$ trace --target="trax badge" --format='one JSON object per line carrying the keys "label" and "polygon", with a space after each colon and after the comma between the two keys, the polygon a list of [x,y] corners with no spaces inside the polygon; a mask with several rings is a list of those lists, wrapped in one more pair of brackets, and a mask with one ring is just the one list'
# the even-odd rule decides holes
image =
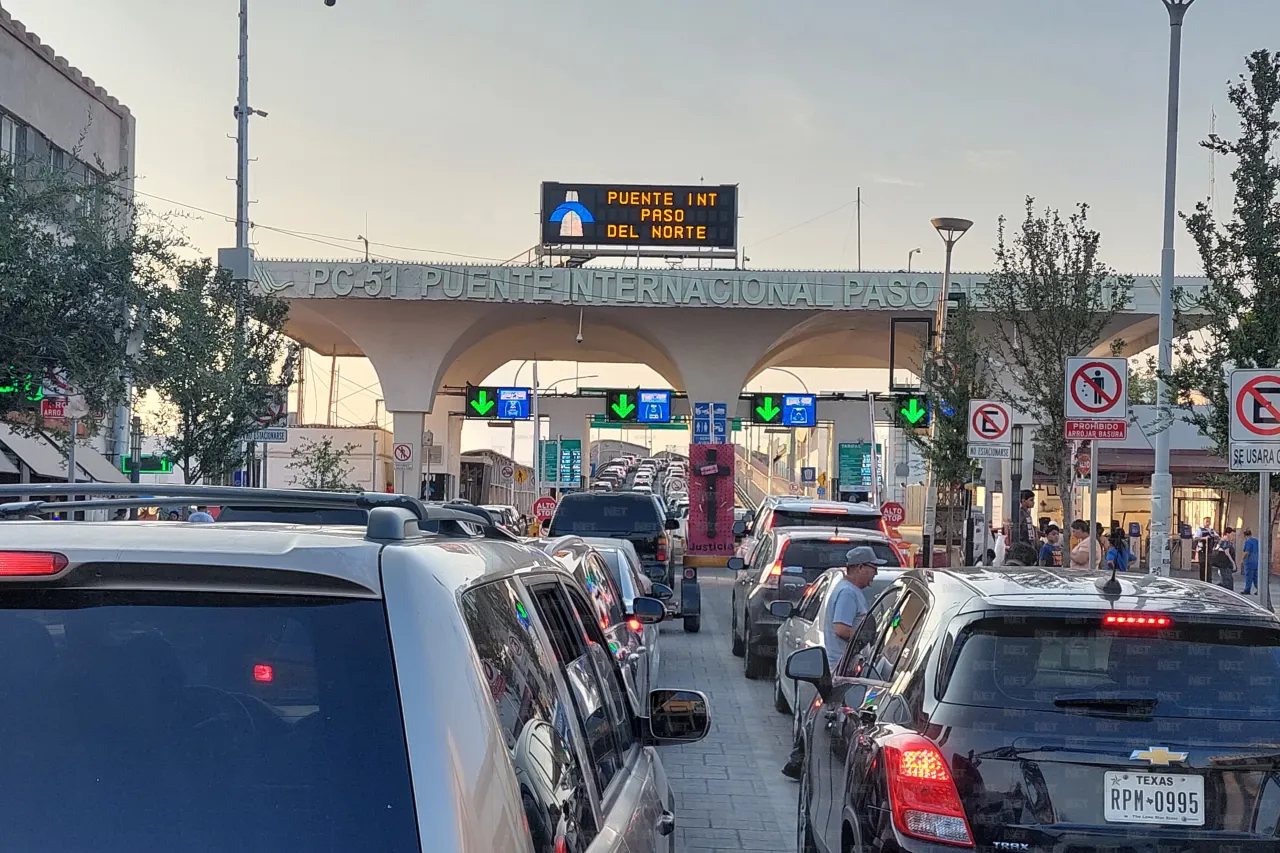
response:
{"label": "trax badge", "polygon": [[1172,752],[1166,747],[1149,746],[1146,750],[1135,750],[1131,753],[1130,760],[1144,760],[1154,765],[1162,765],[1166,766],[1174,762],[1186,761],[1187,753],[1183,752]]}

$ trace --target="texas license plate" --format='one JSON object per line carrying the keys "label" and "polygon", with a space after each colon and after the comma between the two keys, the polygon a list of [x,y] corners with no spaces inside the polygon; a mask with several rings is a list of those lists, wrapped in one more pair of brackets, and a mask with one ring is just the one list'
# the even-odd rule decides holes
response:
{"label": "texas license plate", "polygon": [[1186,826],[1203,826],[1205,822],[1204,807],[1204,778],[1198,775],[1130,772],[1106,772],[1104,782],[1104,816],[1106,821],[1118,823],[1141,823]]}

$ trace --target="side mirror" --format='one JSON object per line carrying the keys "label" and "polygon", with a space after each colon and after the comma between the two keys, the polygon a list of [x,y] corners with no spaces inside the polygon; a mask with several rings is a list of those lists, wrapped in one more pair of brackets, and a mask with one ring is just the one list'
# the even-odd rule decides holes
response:
{"label": "side mirror", "polygon": [[680,523],[678,519],[672,517],[668,517],[665,522],[665,530],[675,530],[679,529]]}
{"label": "side mirror", "polygon": [[705,695],[698,691],[674,689],[656,689],[649,692],[648,745],[659,745],[697,742],[706,737],[710,728],[710,718],[708,701]]}
{"label": "side mirror", "polygon": [[786,676],[795,680],[813,684],[824,699],[830,694],[832,683],[829,663],[825,650],[818,645],[793,652],[787,659],[785,667]]}
{"label": "side mirror", "polygon": [[674,590],[670,587],[661,583],[653,583],[651,586],[651,597],[660,601],[666,601],[672,598],[674,594]]}
{"label": "side mirror", "polygon": [[632,616],[643,624],[656,624],[666,618],[666,609],[664,604],[657,598],[639,597],[633,600]]}
{"label": "side mirror", "polygon": [[770,612],[774,617],[785,620],[790,617],[793,611],[793,605],[791,601],[783,600],[776,600],[771,602],[769,608]]}
{"label": "side mirror", "polygon": [[742,570],[745,566],[745,561],[740,557],[731,557],[727,563],[727,568],[734,571]]}
{"label": "side mirror", "polygon": [[732,531],[735,536],[745,536],[749,531],[749,526],[747,522],[741,521],[735,521],[732,528]]}

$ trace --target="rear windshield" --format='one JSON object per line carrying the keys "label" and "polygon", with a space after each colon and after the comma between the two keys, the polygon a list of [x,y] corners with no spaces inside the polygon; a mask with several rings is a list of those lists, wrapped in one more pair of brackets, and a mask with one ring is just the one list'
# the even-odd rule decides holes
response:
{"label": "rear windshield", "polygon": [[823,540],[793,540],[786,543],[781,557],[784,568],[798,566],[802,568],[806,580],[811,582],[821,575],[827,569],[844,566],[847,552],[855,545],[868,545],[873,548],[877,558],[886,561],[886,567],[901,568],[900,561],[894,549],[884,543],[874,542],[831,542]]}
{"label": "rear windshield", "polygon": [[797,527],[836,527],[880,531],[880,519],[877,515],[846,513],[839,511],[822,512],[778,509],[773,512],[772,528]]}
{"label": "rear windshield", "polygon": [[615,534],[631,535],[638,534],[656,535],[662,531],[664,526],[656,505],[651,497],[643,495],[600,494],[574,498],[566,497],[560,503],[553,518],[550,531],[552,536],[569,534],[607,536]]}
{"label": "rear windshield", "polygon": [[37,593],[5,590],[0,619],[0,820],[6,850],[198,853],[214,850],[413,851],[420,850],[387,625],[381,602],[364,600],[55,590]]}
{"label": "rear windshield", "polygon": [[1237,719],[1280,719],[1280,708],[1274,699],[1280,689],[1280,631],[1216,626],[1184,626],[1143,634],[1138,629],[1112,630],[1101,628],[1097,614],[1073,619],[982,620],[960,634],[951,654],[944,701],[971,706],[1060,710],[1054,702],[1070,696],[1077,700],[1094,692],[1156,699],[1154,717]]}
{"label": "rear windshield", "polygon": [[218,516],[218,521],[237,522],[274,523],[335,526],[350,525],[363,527],[367,525],[368,511],[361,509],[317,509],[307,508],[295,509],[284,507],[242,507],[228,506],[222,508]]}

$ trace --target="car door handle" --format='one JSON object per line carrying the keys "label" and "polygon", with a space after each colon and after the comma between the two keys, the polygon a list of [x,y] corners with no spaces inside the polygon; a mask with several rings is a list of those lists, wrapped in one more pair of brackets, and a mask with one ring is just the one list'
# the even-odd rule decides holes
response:
{"label": "car door handle", "polygon": [[663,836],[668,836],[675,830],[675,817],[671,812],[664,810],[656,823],[656,829],[659,834]]}

